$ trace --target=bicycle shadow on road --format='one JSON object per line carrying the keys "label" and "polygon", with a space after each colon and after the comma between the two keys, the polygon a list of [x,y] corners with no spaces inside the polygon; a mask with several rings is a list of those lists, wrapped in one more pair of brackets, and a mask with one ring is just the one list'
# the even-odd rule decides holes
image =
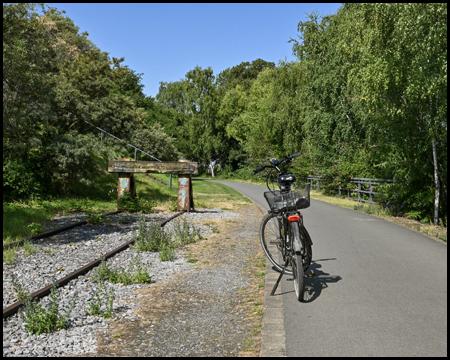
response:
{"label": "bicycle shadow on road", "polygon": [[321,268],[322,268],[321,262],[327,261],[336,260],[336,258],[325,259],[313,260],[306,274],[307,275],[312,273],[315,275],[305,277],[305,290],[303,303],[307,303],[312,302],[318,298],[321,294],[322,290],[328,287],[328,283],[335,283],[343,279],[337,275],[330,275],[329,273],[325,273]]}

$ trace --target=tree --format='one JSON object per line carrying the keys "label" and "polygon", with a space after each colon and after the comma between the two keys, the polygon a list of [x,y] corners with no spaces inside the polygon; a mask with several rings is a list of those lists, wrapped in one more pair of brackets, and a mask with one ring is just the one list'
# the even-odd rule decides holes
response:
{"label": "tree", "polygon": [[98,170],[98,158],[106,155],[125,151],[123,147],[108,140],[96,145],[99,140],[94,134],[98,131],[83,120],[88,121],[126,140],[130,140],[137,128],[145,126],[145,111],[137,107],[136,103],[141,100],[139,80],[141,76],[121,65],[122,59],[110,59],[107,53],[102,52],[87,39],[87,33],[79,34],[78,29],[71,20],[55,9],[42,9],[42,16],[33,11],[37,8],[29,4],[3,4],[3,185],[5,193],[23,197],[42,194],[48,189],[60,186],[65,189],[77,182],[90,183]]}
{"label": "tree", "polygon": [[[413,183],[414,195],[407,192],[417,213],[417,203],[422,203],[421,207],[425,208],[430,205],[433,196],[430,192],[431,186],[425,184],[434,181],[434,202],[433,221],[437,226],[439,217],[438,213],[439,207],[446,214],[446,206],[440,206],[440,195],[441,183],[446,193],[447,123],[447,4],[369,4],[348,6],[354,17],[360,19],[359,28],[361,39],[357,44],[345,37],[341,40],[360,48],[361,56],[361,72],[354,71],[351,75],[350,80],[362,95],[368,113],[373,114],[368,120],[375,120],[382,132],[378,132],[377,138],[388,147],[390,153],[399,154],[398,161],[392,164],[393,173],[408,179]],[[427,212],[422,212],[421,216],[428,218]]]}

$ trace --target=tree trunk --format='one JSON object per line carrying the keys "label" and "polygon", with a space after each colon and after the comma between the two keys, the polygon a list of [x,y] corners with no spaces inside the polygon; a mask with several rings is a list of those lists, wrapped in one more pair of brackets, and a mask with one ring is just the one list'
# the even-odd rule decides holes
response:
{"label": "tree trunk", "polygon": [[215,176],[214,171],[215,165],[213,165],[212,161],[210,166],[211,168],[211,172],[213,179]]}
{"label": "tree trunk", "polygon": [[436,142],[434,136],[432,140],[433,160],[434,171],[435,185],[435,194],[434,215],[434,224],[436,227],[439,223],[438,211],[439,209],[439,200],[440,186],[437,167],[438,169],[437,159]]}

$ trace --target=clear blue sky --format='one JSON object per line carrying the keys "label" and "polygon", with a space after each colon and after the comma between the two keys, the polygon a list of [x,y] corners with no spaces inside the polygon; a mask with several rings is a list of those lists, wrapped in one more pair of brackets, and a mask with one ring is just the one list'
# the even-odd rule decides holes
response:
{"label": "clear blue sky", "polygon": [[340,3],[290,4],[243,4],[239,3],[227,4],[148,4],[46,3],[60,11],[65,10],[66,14],[82,32],[87,31],[90,39],[103,51],[108,52],[111,57],[125,57],[124,65],[139,73],[143,73],[142,80],[145,94],[154,97],[158,93],[160,81],[177,81],[185,77],[186,73],[197,65],[203,68],[211,67],[216,75],[225,69],[239,64],[244,61],[252,61],[258,58],[276,63],[280,60],[293,60],[292,51],[292,44],[286,43],[291,37],[297,39],[297,26],[299,21],[304,21],[312,11],[316,11],[321,15],[335,14],[340,7]]}

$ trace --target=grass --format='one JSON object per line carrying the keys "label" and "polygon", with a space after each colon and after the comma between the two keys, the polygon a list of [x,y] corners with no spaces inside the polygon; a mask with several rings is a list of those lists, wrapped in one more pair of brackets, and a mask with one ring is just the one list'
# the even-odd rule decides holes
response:
{"label": "grass", "polygon": [[[3,202],[3,244],[9,243],[38,233],[44,231],[45,226],[57,215],[65,216],[73,212],[85,212],[89,217],[90,223],[101,223],[103,219],[98,213],[109,212],[117,210],[117,181],[116,177],[111,175],[97,181],[104,187],[101,191],[95,187],[95,198],[81,197],[71,197],[66,198],[56,197],[45,199],[32,199],[25,201],[20,204]],[[153,202],[156,204],[156,210],[165,211],[176,211],[177,189],[176,181],[172,189],[142,174],[136,174],[137,195],[140,201],[146,204]],[[3,254],[5,261],[10,261],[13,257],[11,251]],[[80,191],[86,196],[86,190]]]}

